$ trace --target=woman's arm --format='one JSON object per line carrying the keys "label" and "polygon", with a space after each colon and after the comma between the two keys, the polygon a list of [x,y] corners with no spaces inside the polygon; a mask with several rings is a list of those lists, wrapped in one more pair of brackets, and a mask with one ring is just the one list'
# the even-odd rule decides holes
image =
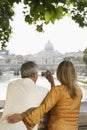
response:
{"label": "woman's arm", "polygon": [[[41,117],[46,113],[52,108],[53,108],[60,98],[60,93],[57,88],[58,87],[53,87],[47,95],[45,99],[41,105],[32,111],[30,113],[29,109],[26,111],[18,115],[16,113],[15,118],[13,114],[13,116],[8,116],[7,120],[9,121],[7,122],[14,123],[22,120],[28,124],[29,124],[29,126],[33,127],[35,125],[39,122],[40,122]],[[16,115],[20,117],[18,120],[16,118],[15,120],[16,116]]]}
{"label": "woman's arm", "polygon": [[22,113],[22,115],[23,121],[27,123],[28,125],[29,123],[29,126],[33,127],[39,122],[40,122],[41,117],[46,113],[53,108],[60,98],[60,95],[58,91],[57,92],[58,88],[56,91],[56,89],[54,86],[47,95],[45,99],[41,105],[35,109],[29,114],[27,114],[29,110],[26,111]]}

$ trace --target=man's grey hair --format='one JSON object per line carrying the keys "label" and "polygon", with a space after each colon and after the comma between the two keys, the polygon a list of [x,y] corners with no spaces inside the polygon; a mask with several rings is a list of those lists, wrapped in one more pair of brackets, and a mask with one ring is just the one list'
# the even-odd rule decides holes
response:
{"label": "man's grey hair", "polygon": [[21,77],[24,78],[32,77],[36,72],[37,74],[38,68],[38,67],[36,63],[32,61],[28,61],[28,62],[23,63],[20,70],[21,72]]}

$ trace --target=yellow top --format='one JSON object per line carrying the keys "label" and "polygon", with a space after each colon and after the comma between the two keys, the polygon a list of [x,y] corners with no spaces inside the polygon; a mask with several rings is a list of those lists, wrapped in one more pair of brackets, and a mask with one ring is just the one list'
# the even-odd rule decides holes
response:
{"label": "yellow top", "polygon": [[33,129],[33,127],[36,123],[40,122],[41,117],[50,110],[50,117],[48,125],[48,130],[78,130],[78,120],[79,112],[82,96],[82,92],[80,88],[76,86],[76,89],[77,97],[74,99],[71,98],[69,93],[66,87],[62,85],[57,86],[53,87],[47,95],[45,99],[41,105],[35,109],[31,110],[33,111],[27,110],[26,112],[22,113],[23,119],[24,122],[27,127],[28,125],[32,127]]}

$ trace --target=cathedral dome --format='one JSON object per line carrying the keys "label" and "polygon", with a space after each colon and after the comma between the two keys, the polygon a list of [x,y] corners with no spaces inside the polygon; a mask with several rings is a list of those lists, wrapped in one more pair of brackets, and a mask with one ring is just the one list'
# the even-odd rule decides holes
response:
{"label": "cathedral dome", "polygon": [[53,52],[54,50],[54,48],[51,42],[49,41],[48,41],[44,48],[44,51],[47,52]]}

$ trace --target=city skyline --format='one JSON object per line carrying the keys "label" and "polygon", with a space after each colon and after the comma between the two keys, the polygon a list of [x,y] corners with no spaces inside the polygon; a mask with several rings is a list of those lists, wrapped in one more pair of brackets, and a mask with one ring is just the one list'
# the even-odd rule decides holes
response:
{"label": "city skyline", "polygon": [[37,53],[42,50],[44,49],[45,45],[48,41],[49,40],[53,45],[55,50],[56,50],[61,53],[72,52],[83,51],[87,46],[87,37],[86,39],[87,31],[87,27],[83,28],[81,28],[73,21],[69,18],[65,17],[59,21],[56,21],[55,24],[51,24],[47,25],[44,26],[44,33],[40,33],[35,30],[35,25],[29,25],[24,21],[22,11],[22,6],[18,5],[16,5],[15,8],[16,13],[14,19],[15,20],[11,22],[12,28],[13,26],[13,31],[12,38],[11,38],[7,48],[12,53],[24,55]]}

